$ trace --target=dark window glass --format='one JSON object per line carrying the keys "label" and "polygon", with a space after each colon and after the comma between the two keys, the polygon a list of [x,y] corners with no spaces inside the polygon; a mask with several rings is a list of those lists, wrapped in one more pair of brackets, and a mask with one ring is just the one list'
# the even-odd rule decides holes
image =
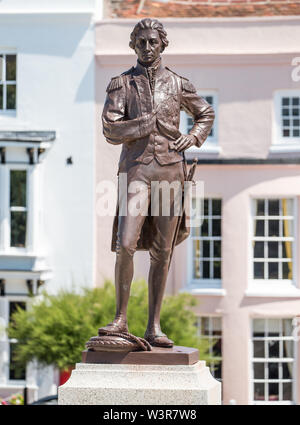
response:
{"label": "dark window glass", "polygon": [[278,249],[279,243],[277,242],[268,242],[268,257],[271,258],[278,258]]}
{"label": "dark window glass", "polygon": [[255,236],[265,236],[265,224],[264,220],[255,220]]}
{"label": "dark window glass", "polygon": [[299,127],[300,125],[300,120],[298,119],[293,119],[293,126],[295,127]]}
{"label": "dark window glass", "polygon": [[287,108],[283,108],[282,113],[283,116],[289,116],[289,109]]}
{"label": "dark window glass", "polygon": [[203,257],[207,258],[210,257],[210,241],[203,241]]}
{"label": "dark window glass", "polygon": [[299,116],[300,114],[299,108],[293,108],[292,113],[293,116]]}
{"label": "dark window glass", "polygon": [[283,262],[282,265],[282,269],[283,279],[292,279],[292,262]]}
{"label": "dark window glass", "polygon": [[217,199],[213,199],[212,202],[212,215],[222,216],[221,215],[221,200]]}
{"label": "dark window glass", "polygon": [[213,219],[212,222],[212,235],[215,236],[220,236],[221,234],[221,220],[219,219]]}
{"label": "dark window glass", "polygon": [[292,100],[292,104],[293,106],[298,105],[299,105],[300,101],[300,98],[298,97],[293,97]]}
{"label": "dark window glass", "polygon": [[275,401],[279,399],[279,384],[277,383],[270,383],[268,384],[269,390],[269,401]]}
{"label": "dark window glass", "polygon": [[7,100],[6,109],[9,110],[15,110],[16,108],[16,85],[7,85]]}
{"label": "dark window glass", "polygon": [[290,99],[287,97],[283,97],[282,100],[282,105],[285,106],[289,105],[290,103]]}
{"label": "dark window glass", "polygon": [[209,261],[203,261],[203,278],[210,278],[209,267]]}
{"label": "dark window glass", "polygon": [[264,341],[253,341],[254,347],[254,358],[264,358],[265,356]]}
{"label": "dark window glass", "polygon": [[283,126],[289,126],[290,124],[290,120],[288,119],[284,119],[283,122]]}
{"label": "dark window glass", "polygon": [[265,204],[264,200],[257,200],[256,204],[257,208],[256,214],[257,216],[261,216],[265,215]]}
{"label": "dark window glass", "polygon": [[26,207],[26,179],[27,175],[26,170],[11,170],[10,173],[10,206],[13,207],[13,206],[20,207]]}
{"label": "dark window glass", "polygon": [[269,355],[270,358],[279,358],[279,341],[268,341],[268,345]]}
{"label": "dark window glass", "polygon": [[289,137],[290,135],[290,130],[284,129],[283,132],[283,137]]}
{"label": "dark window glass", "polygon": [[269,275],[269,279],[278,279],[278,263],[272,262],[271,261],[268,265]]}
{"label": "dark window glass", "polygon": [[221,277],[221,262],[219,261],[214,261],[213,265],[214,271],[214,278],[216,279],[220,279]]}
{"label": "dark window glass", "polygon": [[279,235],[279,220],[269,220],[269,236],[274,237],[278,237]]}
{"label": "dark window glass", "polygon": [[254,247],[254,258],[264,258],[264,242],[255,242]]}
{"label": "dark window glass", "polygon": [[10,240],[11,247],[25,247],[26,241],[26,221],[27,215],[26,211],[11,211],[11,242]]}
{"label": "dark window glass", "polygon": [[204,202],[204,215],[207,216],[209,215],[209,210],[208,199],[205,199]]}
{"label": "dark window glass", "polygon": [[300,131],[298,129],[294,129],[293,132],[293,137],[299,137]]}
{"label": "dark window glass", "polygon": [[279,363],[268,363],[268,378],[271,379],[278,379],[279,377]]}
{"label": "dark window glass", "polygon": [[260,262],[254,262],[254,279],[264,279],[264,263]]}
{"label": "dark window glass", "polygon": [[279,210],[279,200],[269,200],[268,206],[269,210],[269,215],[279,216],[280,211]]}
{"label": "dark window glass", "polygon": [[254,400],[258,400],[262,401],[265,400],[265,396],[264,383],[255,383],[254,386]]}
{"label": "dark window glass", "polygon": [[4,86],[0,85],[0,110],[4,109],[3,108],[3,87]]}
{"label": "dark window glass", "polygon": [[221,241],[215,241],[213,242],[214,248],[214,252],[213,254],[215,258],[221,258]]}
{"label": "dark window glass", "polygon": [[6,80],[9,81],[15,81],[16,79],[16,55],[6,55]]}
{"label": "dark window glass", "polygon": [[264,379],[264,363],[254,363],[254,379]]}
{"label": "dark window glass", "polygon": [[208,236],[208,219],[204,219],[202,224],[201,229],[202,236]]}
{"label": "dark window glass", "polygon": [[284,383],[282,384],[283,394],[283,400],[293,400],[292,389],[292,383],[290,382],[288,383]]}

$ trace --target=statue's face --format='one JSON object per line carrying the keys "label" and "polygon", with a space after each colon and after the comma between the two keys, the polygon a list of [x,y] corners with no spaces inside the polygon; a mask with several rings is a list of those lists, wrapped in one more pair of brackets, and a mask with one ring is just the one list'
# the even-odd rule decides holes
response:
{"label": "statue's face", "polygon": [[160,55],[162,47],[162,43],[159,34],[157,30],[149,29],[141,29],[136,36],[135,51],[138,57],[139,61],[146,64],[150,64],[156,60]]}

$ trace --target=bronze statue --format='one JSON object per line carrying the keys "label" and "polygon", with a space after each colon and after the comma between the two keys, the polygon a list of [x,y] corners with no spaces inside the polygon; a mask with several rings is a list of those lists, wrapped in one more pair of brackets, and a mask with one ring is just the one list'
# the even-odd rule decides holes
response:
{"label": "bronze statue", "polygon": [[[119,76],[112,78],[107,88],[107,95],[102,117],[103,131],[107,142],[115,145],[122,144],[122,150],[119,163],[118,174],[127,172],[127,185],[134,181],[141,181],[149,187],[148,206],[151,200],[150,190],[152,181],[180,181],[182,186],[187,178],[186,166],[184,158],[184,151],[191,146],[201,147],[211,130],[214,119],[214,110],[203,98],[198,95],[193,85],[185,78],[180,76],[162,64],[161,54],[168,45],[167,34],[159,20],[146,18],[136,24],[131,34],[129,46],[137,53],[137,65]],[[151,346],[164,347],[173,347],[173,342],[162,331],[160,325],[160,313],[171,256],[175,245],[187,237],[189,233],[183,217],[179,217],[174,214],[153,216],[138,215],[133,217],[130,213],[126,215],[116,215],[113,229],[112,250],[116,251],[115,279],[116,297],[116,314],[113,322],[99,329],[99,335],[128,335],[127,319],[126,315],[131,283],[133,276],[133,257],[136,250],[149,250],[151,263],[148,282],[149,288],[149,310],[148,323],[144,338]],[[181,108],[194,117],[194,125],[188,135],[182,135],[179,130],[180,112]],[[93,337],[86,346],[91,349],[95,348],[98,337]],[[132,194],[128,193],[128,203]]]}

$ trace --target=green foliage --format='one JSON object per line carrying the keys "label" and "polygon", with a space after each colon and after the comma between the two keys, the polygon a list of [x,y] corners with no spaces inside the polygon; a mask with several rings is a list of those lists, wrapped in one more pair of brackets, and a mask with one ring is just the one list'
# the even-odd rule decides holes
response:
{"label": "green foliage", "polygon": [[[9,337],[18,339],[16,350],[16,362],[24,363],[36,359],[41,365],[54,365],[63,370],[81,360],[81,353],[85,348],[85,344],[91,336],[97,335],[98,328],[112,321],[115,311],[115,291],[112,283],[108,280],[102,288],[86,289],[80,294],[73,291],[61,291],[56,295],[51,295],[44,292],[42,296],[32,300],[30,307],[26,311],[19,309],[13,316],[12,322],[8,329]],[[161,317],[162,330],[178,345],[197,347],[200,351],[201,359],[207,360],[208,343],[201,341],[196,337],[195,316],[192,310],[196,303],[195,299],[191,295],[182,293],[175,296],[168,296],[164,298]],[[130,332],[138,336],[143,337],[147,325],[148,307],[148,289],[146,283],[142,280],[133,282],[128,311],[128,320]]]}

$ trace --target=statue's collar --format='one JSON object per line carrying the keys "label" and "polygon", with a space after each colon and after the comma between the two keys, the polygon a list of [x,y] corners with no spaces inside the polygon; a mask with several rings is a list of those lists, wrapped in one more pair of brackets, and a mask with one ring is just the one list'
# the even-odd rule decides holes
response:
{"label": "statue's collar", "polygon": [[157,76],[163,72],[164,68],[162,64],[161,58],[160,57],[156,64],[155,63],[148,67],[143,66],[138,60],[137,63],[137,64],[134,70],[134,74],[137,75],[141,75],[141,74],[148,78],[148,71],[146,71],[150,68],[155,70],[155,75]]}

